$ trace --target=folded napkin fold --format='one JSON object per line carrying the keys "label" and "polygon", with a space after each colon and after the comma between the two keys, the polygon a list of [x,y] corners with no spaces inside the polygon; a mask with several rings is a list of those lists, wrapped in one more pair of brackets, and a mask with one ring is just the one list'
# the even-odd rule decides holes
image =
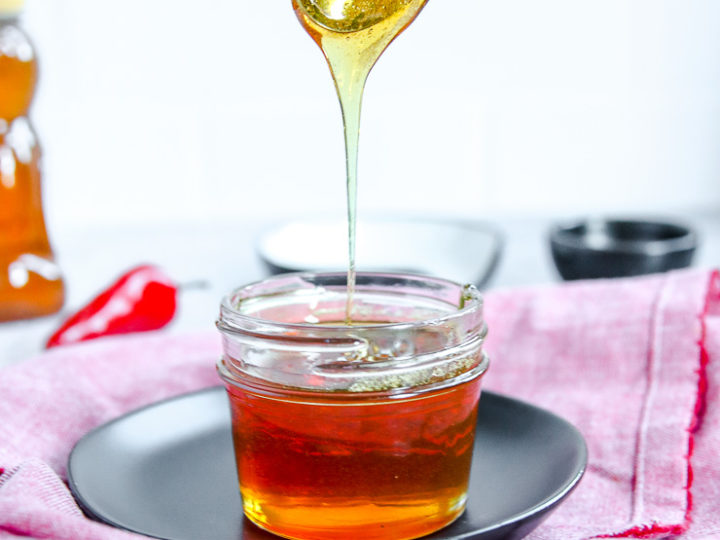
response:
{"label": "folded napkin fold", "polygon": [[[486,317],[491,332],[486,346],[493,360],[484,387],[546,407],[576,424],[587,440],[590,457],[587,474],[572,496],[530,537],[543,540],[601,537],[651,538],[680,535],[684,538],[709,538],[720,534],[720,470],[716,455],[720,440],[720,366],[720,280],[714,271],[688,270],[649,277],[488,292],[486,299]],[[105,339],[56,350],[0,371],[0,538],[127,539],[140,537],[85,519],[64,483],[68,455],[74,443],[89,430],[125,412],[161,399],[220,383],[213,367],[221,349],[217,334],[174,336],[159,334]]]}

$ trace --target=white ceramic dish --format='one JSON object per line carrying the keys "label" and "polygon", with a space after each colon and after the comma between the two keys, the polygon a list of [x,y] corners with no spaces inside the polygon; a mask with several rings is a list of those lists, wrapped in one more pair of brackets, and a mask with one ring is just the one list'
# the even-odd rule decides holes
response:
{"label": "white ceramic dish", "polygon": [[[473,283],[482,287],[489,281],[501,257],[503,242],[501,234],[487,223],[471,221],[441,221],[403,220],[378,218],[358,221],[357,229],[356,265],[358,271],[377,271],[402,272],[431,275],[464,283]],[[348,266],[348,245],[347,222],[343,220],[315,220],[290,222],[273,227],[261,235],[257,243],[257,252],[271,274],[301,271],[346,271]]]}

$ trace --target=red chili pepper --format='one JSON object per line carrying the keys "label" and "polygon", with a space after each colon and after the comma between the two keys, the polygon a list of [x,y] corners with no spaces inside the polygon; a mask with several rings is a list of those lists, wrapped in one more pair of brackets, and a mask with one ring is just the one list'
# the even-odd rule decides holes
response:
{"label": "red chili pepper", "polygon": [[89,304],[66,320],[62,325],[47,341],[46,348],[88,340],[107,335],[156,330],[168,324],[175,314],[177,288],[170,278],[155,265],[143,265],[134,268],[122,275],[118,280],[92,300]]}

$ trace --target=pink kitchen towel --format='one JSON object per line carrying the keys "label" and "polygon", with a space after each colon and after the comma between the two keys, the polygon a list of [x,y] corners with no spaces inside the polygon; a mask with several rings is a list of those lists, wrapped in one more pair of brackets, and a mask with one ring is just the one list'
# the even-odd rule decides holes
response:
{"label": "pink kitchen towel", "polygon": [[[715,271],[688,270],[642,278],[588,282],[489,292],[486,297],[486,317],[491,332],[486,346],[493,360],[484,387],[545,407],[576,424],[587,440],[590,455],[587,473],[577,489],[530,537],[541,540],[608,537],[621,538],[655,538],[673,536],[695,539],[720,538],[720,467],[717,456],[720,440],[720,282]],[[89,430],[128,411],[158,400],[220,383],[213,367],[221,349],[216,333],[182,336],[155,334],[103,339],[72,347],[54,349],[38,357],[0,371],[0,538],[113,539],[140,538],[84,518],[65,485],[67,458],[74,443]]]}
{"label": "pink kitchen towel", "polygon": [[708,411],[720,407],[718,388],[709,386],[708,372],[720,369],[712,363],[711,344],[720,343],[720,337],[709,328],[720,307],[717,273],[692,270],[636,279],[583,282],[556,287],[501,291],[488,295],[486,315],[491,332],[486,346],[494,360],[485,388],[521,398],[560,414],[578,427],[586,438],[590,457],[586,475],[576,493],[531,537],[539,539],[608,537],[625,538],[651,538],[681,535],[695,522],[704,522],[720,512],[720,492],[713,499],[713,512],[703,513],[692,492],[700,466],[720,480],[720,471],[715,458],[694,456],[695,437],[713,427],[703,424]]}
{"label": "pink kitchen towel", "polygon": [[74,443],[91,429],[126,412],[165,398],[219,384],[214,365],[220,354],[220,342],[216,333],[176,337],[158,333],[123,337],[112,337],[78,345],[53,349],[39,357],[0,371],[0,538],[42,538],[62,540],[121,539],[141,537],[105,526],[85,518],[73,499],[65,483],[67,459]]}

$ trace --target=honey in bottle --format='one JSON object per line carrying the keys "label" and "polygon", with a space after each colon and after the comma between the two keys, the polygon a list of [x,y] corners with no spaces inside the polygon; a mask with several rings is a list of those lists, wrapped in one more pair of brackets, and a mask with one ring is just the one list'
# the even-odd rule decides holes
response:
{"label": "honey in bottle", "polygon": [[49,242],[43,214],[41,190],[41,151],[33,128],[28,118],[28,113],[35,89],[37,77],[37,62],[33,46],[18,24],[18,18],[23,6],[22,0],[0,0],[0,322],[42,316],[56,312],[62,307],[64,296],[63,280]]}

